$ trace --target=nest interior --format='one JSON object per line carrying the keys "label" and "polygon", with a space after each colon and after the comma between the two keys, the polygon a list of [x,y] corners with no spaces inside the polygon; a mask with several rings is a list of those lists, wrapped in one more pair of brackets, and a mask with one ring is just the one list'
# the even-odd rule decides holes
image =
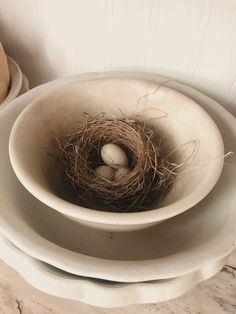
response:
{"label": "nest interior", "polygon": [[[57,142],[59,146],[58,163],[61,176],[61,187],[60,196],[74,204],[99,210],[117,212],[135,212],[149,210],[157,206],[169,190],[173,183],[175,175],[174,170],[175,164],[169,160],[164,147],[165,147],[161,135],[136,117],[106,118],[103,113],[95,117],[86,116],[85,120],[79,127],[76,133],[63,136],[57,137]],[[96,167],[104,164],[100,156],[101,148],[108,143],[113,143],[118,145],[124,150],[128,157],[130,173],[120,182],[110,181],[100,177],[96,177],[95,172]]]}

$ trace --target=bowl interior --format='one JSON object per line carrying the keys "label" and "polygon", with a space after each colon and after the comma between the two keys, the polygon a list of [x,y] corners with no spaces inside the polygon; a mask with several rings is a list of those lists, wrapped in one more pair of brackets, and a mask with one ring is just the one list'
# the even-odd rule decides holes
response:
{"label": "bowl interior", "polygon": [[[18,177],[28,190],[42,201],[54,207],[53,202],[60,199],[60,175],[57,162],[58,148],[54,137],[76,132],[80,124],[85,118],[84,113],[94,116],[104,111],[107,116],[120,117],[124,114],[128,116],[138,113],[138,119],[145,121],[155,130],[160,133],[166,146],[167,153],[172,153],[172,160],[181,165],[178,169],[178,174],[172,189],[157,207],[167,206],[180,201],[184,208],[189,201],[193,205],[209,192],[217,180],[222,169],[224,152],[222,138],[215,124],[206,112],[191,99],[169,88],[148,80],[109,78],[84,81],[62,87],[40,98],[27,107],[16,121],[11,134],[10,143],[10,155],[13,167]],[[61,206],[65,207],[66,203],[62,201]]]}

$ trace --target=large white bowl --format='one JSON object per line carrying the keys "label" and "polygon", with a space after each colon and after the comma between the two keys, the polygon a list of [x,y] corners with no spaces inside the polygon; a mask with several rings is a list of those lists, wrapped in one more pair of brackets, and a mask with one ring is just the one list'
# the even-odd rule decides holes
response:
{"label": "large white bowl", "polygon": [[88,278],[83,278],[78,276],[74,276],[37,260],[24,253],[14,246],[4,237],[0,236],[0,258],[19,273],[20,273],[25,280],[33,286],[38,289],[49,294],[64,298],[83,302],[91,305],[110,308],[121,307],[139,303],[142,304],[166,301],[179,296],[185,293],[194,287],[199,283],[215,275],[224,265],[227,261],[227,257],[220,259],[189,274],[176,278],[165,280],[157,280],[149,282],[143,282],[130,284],[126,283],[123,284],[114,282]]}
{"label": "large white bowl", "polygon": [[[126,231],[145,228],[179,214],[190,208],[203,199],[210,191],[217,181],[222,170],[224,150],[221,134],[210,116],[194,101],[188,97],[170,88],[147,79],[108,77],[106,78],[86,80],[58,88],[36,100],[25,109],[17,119],[13,127],[10,137],[9,149],[11,162],[16,175],[22,183],[34,196],[47,205],[74,220],[81,223],[93,226],[99,229]],[[146,121],[163,136],[163,141],[167,143],[169,152],[176,150],[176,162],[182,164],[173,186],[167,196],[157,205],[152,210],[132,213],[118,213],[102,211],[75,205],[61,198],[58,192],[60,188],[60,176],[57,163],[58,148],[55,147],[55,137],[76,132],[79,122],[86,118],[84,112],[94,116],[105,111],[109,115],[120,117],[125,113],[128,117],[139,113],[139,119]],[[195,149],[196,151],[191,159],[186,161]]]}
{"label": "large white bowl", "polygon": [[17,97],[20,94],[23,82],[23,74],[19,66],[16,62],[16,61],[11,58],[12,57],[7,57],[11,81],[11,83],[8,95],[0,105],[0,111],[11,101]]}
{"label": "large white bowl", "polygon": [[[11,167],[8,151],[9,134],[15,120],[25,107],[41,95],[58,86],[80,80],[94,78],[95,74],[88,74],[57,80],[33,89],[26,94],[13,101],[10,106],[0,113],[0,150],[1,154],[0,163],[0,232],[8,238],[23,251],[32,256],[66,271],[79,275],[125,282],[132,282],[171,278],[177,277],[194,271],[229,254],[236,245],[236,213],[235,209],[236,199],[235,187],[236,167],[236,155],[231,156],[227,161],[220,178],[213,190],[204,200],[186,212],[151,228],[134,232],[121,233],[98,230],[83,226],[68,219],[56,211],[44,205],[31,195],[18,181]],[[177,89],[194,99],[213,117],[222,132],[226,151],[234,150],[236,143],[236,119],[215,101],[192,89],[176,82],[171,81],[167,83],[173,88]],[[139,77],[149,78],[157,82],[165,82],[160,77],[135,74]],[[130,77],[131,74],[107,73],[102,76],[125,76]]]}

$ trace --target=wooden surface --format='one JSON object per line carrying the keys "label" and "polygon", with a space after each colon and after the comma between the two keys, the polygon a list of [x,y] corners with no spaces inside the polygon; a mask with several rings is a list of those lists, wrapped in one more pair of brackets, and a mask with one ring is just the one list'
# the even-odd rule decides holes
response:
{"label": "wooden surface", "polygon": [[226,267],[217,275],[201,284],[194,289],[183,296],[171,301],[157,304],[139,305],[130,306],[126,308],[112,309],[105,309],[93,307],[79,302],[69,301],[45,294],[33,288],[27,283],[14,271],[1,261],[0,262],[0,314],[90,314],[153,314],[157,313],[166,314],[180,314],[184,313],[195,314],[205,314],[236,313],[236,270],[230,267]]}

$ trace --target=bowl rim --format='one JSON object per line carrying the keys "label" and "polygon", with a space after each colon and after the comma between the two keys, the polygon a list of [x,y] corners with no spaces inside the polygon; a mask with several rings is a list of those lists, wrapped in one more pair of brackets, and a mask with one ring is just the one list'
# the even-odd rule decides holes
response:
{"label": "bowl rim", "polygon": [[18,96],[21,90],[23,82],[23,74],[19,66],[16,61],[12,58],[8,56],[7,55],[7,59],[10,75],[10,88],[7,96],[4,100],[0,105],[0,110],[1,110],[10,102]]}
{"label": "bowl rim", "polygon": [[[171,204],[158,208],[152,209],[147,211],[123,213],[110,212],[97,210],[73,204],[48,191],[43,188],[24,171],[14,153],[15,138],[21,122],[32,108],[37,105],[37,103],[48,97],[59,89],[78,84],[78,82],[74,82],[56,88],[40,96],[27,106],[20,114],[17,118],[11,130],[9,142],[9,153],[11,164],[16,175],[20,181],[29,192],[46,205],[57,211],[74,219],[78,219],[92,223],[112,225],[115,226],[143,225],[152,223],[156,223],[170,218],[182,213],[195,205],[199,202],[213,189],[221,174],[224,162],[224,143],[220,132],[216,124],[209,114],[194,100],[180,92],[173,89],[173,88],[163,85],[166,89],[182,95],[190,100],[195,107],[197,107],[200,112],[207,117],[218,138],[218,143],[220,154],[220,158],[213,159],[215,160],[210,163],[215,164],[215,168],[219,171],[212,172],[212,176],[208,179],[207,190],[204,184],[199,185],[194,191],[184,198]],[[92,76],[88,79],[82,80],[82,82],[98,79],[98,75]],[[123,78],[142,80],[142,78],[139,78],[131,76],[124,76]],[[116,76],[106,77],[109,78],[116,78]],[[118,78],[122,78],[120,75]]]}

